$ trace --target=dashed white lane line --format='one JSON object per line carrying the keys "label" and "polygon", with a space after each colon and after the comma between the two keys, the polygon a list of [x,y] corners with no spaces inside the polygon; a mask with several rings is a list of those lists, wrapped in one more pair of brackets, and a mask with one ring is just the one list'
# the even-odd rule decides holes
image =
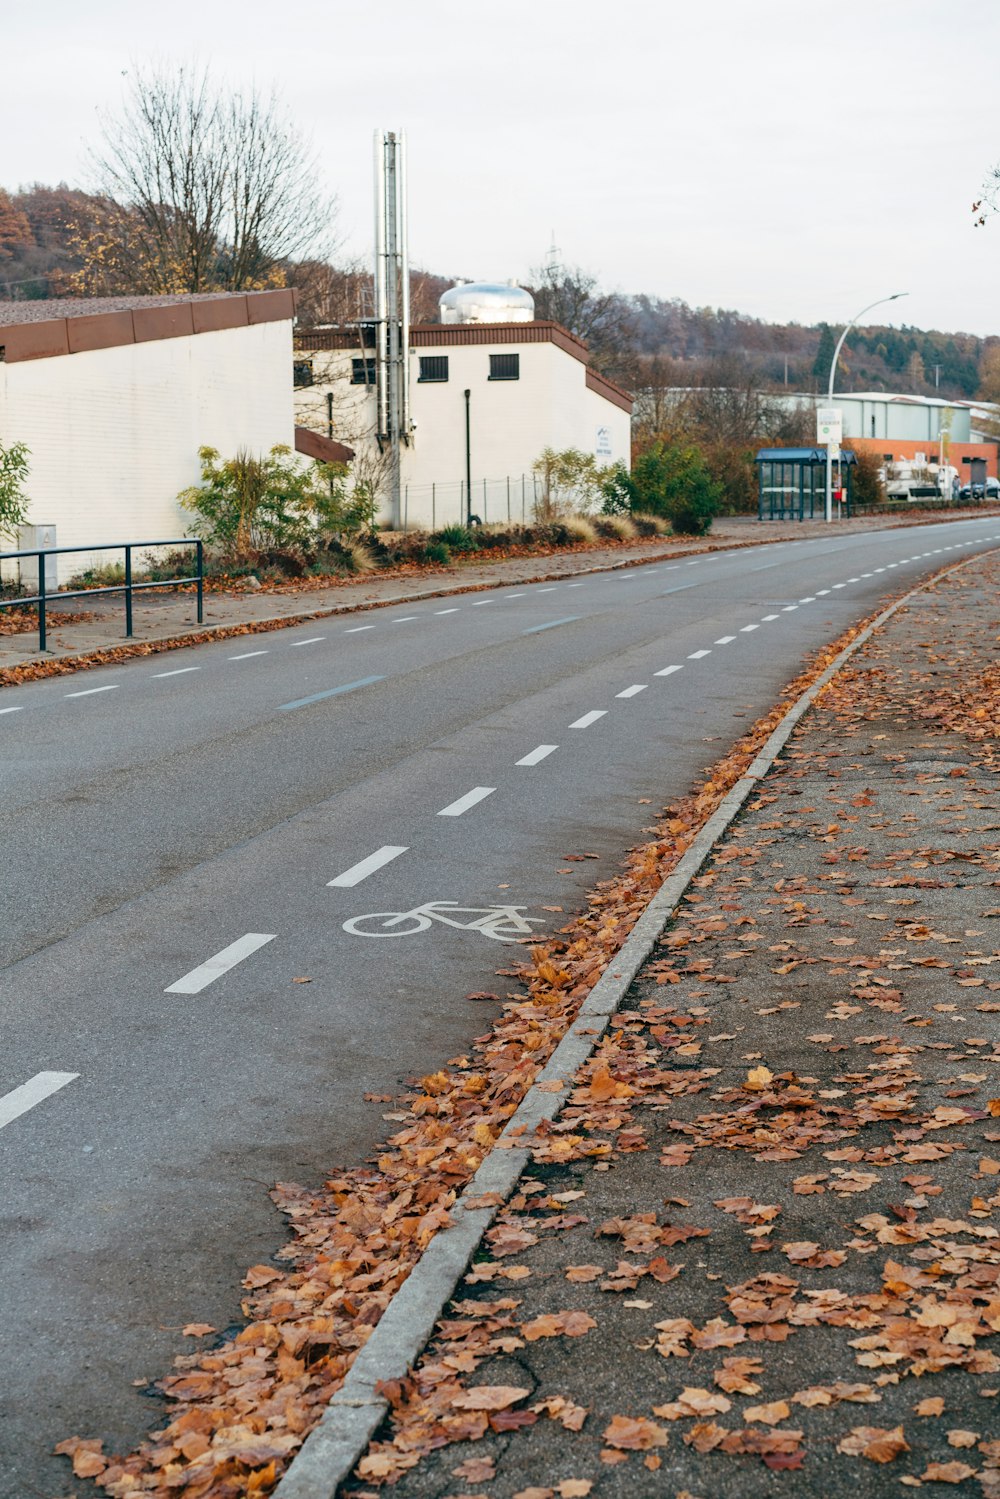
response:
{"label": "dashed white lane line", "polygon": [[420,617],[416,615],[410,615],[412,616],[395,617],[390,621],[396,623],[409,622]]}
{"label": "dashed white lane line", "polygon": [[792,604],[787,606],[784,606],[781,612],[792,612],[798,609],[798,604]]}
{"label": "dashed white lane line", "polygon": [[570,588],[576,588],[585,586],[585,584],[581,582],[567,584],[566,586]]}
{"label": "dashed white lane line", "polygon": [[317,636],[295,641],[291,643],[293,647],[303,646],[319,642],[325,639],[325,636]]}
{"label": "dashed white lane line", "polygon": [[495,601],[491,599],[472,601],[471,607],[483,607],[491,604]]}
{"label": "dashed white lane line", "polygon": [[490,795],[494,793],[497,788],[480,786],[474,788],[463,796],[439,811],[437,815],[455,817],[460,816]]}
{"label": "dashed white lane line", "polygon": [[519,766],[532,766],[536,765],[549,755],[558,749],[559,745],[541,744],[515,763]]}
{"label": "dashed white lane line", "polygon": [[18,705],[16,706],[0,709],[0,715],[13,713],[24,710],[24,705]]}
{"label": "dashed white lane line", "polygon": [[845,588],[846,584],[842,582],[832,585],[834,590]]}
{"label": "dashed white lane line", "polygon": [[571,723],[568,727],[578,729],[586,728],[590,726],[607,714],[607,710],[592,710]]}
{"label": "dashed white lane line", "polygon": [[538,633],[569,623],[578,621],[580,616],[568,616],[541,624],[524,630],[522,633],[526,635]]}
{"label": "dashed white lane line", "polygon": [[712,652],[708,649],[701,649],[691,653],[690,653],[687,659],[692,660],[700,660],[707,656]]}
{"label": "dashed white lane line", "polygon": [[152,674],[154,679],[161,679],[189,673],[202,669],[197,666],[190,666],[188,667],[175,669],[170,671]]}
{"label": "dashed white lane line", "polygon": [[247,933],[166,988],[164,993],[196,994],[275,938],[276,934]]}
{"label": "dashed white lane line", "polygon": [[740,628],[742,633],[749,633],[759,628],[758,623],[752,623]]}
{"label": "dashed white lane line", "polygon": [[44,1071],[37,1074],[26,1082],[0,1098],[0,1130],[79,1077],[79,1074],[70,1072]]}
{"label": "dashed white lane line", "polygon": [[860,576],[856,576],[848,578],[847,583],[855,583],[860,581]]}
{"label": "dashed white lane line", "polygon": [[363,626],[353,627],[346,630],[343,633],[358,633],[373,629],[376,627],[373,625],[361,625]]}
{"label": "dashed white lane line", "polygon": [[615,695],[618,699],[628,699],[636,696],[643,691],[647,690],[647,684],[634,684]]}
{"label": "dashed white lane line", "polygon": [[552,591],[556,591],[557,585],[553,585],[551,586],[545,587],[537,589],[536,592],[540,594],[545,593]]}
{"label": "dashed white lane line", "polygon": [[816,598],[822,597],[828,595],[831,589],[821,589],[817,591]]}
{"label": "dashed white lane line", "polygon": [[732,642],[737,638],[732,635],[727,635],[717,639],[714,643],[716,645],[724,645]]}
{"label": "dashed white lane line", "polygon": [[72,692],[64,695],[68,698],[78,698],[118,689],[119,684],[109,684],[100,687]]}
{"label": "dashed white lane line", "polygon": [[675,673],[683,669],[682,664],[673,664],[655,672],[654,675],[658,677],[666,677]]}
{"label": "dashed white lane line", "polygon": [[434,611],[436,617],[453,614],[460,611],[457,606],[450,608]]}
{"label": "dashed white lane line", "polygon": [[239,661],[256,657],[269,653],[269,651],[265,649],[240,654],[227,658],[231,661]]}
{"label": "dashed white lane line", "polygon": [[327,883],[329,887],[338,887],[347,888],[355,886],[363,880],[408,850],[408,846],[386,845],[357,863]]}
{"label": "dashed white lane line", "polygon": [[771,622],[776,620],[780,618],[780,614],[771,614],[762,617],[762,622]]}
{"label": "dashed white lane line", "polygon": [[799,600],[799,604],[804,604],[815,601],[816,596],[805,596]]}
{"label": "dashed white lane line", "polygon": [[518,592],[506,595],[505,594],[504,598],[509,599],[514,599],[519,598],[523,596],[523,592]]}

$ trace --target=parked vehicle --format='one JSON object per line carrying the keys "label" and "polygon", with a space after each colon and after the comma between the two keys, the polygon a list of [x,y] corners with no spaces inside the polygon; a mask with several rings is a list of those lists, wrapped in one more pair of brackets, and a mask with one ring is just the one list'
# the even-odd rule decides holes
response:
{"label": "parked vehicle", "polygon": [[[962,485],[960,492],[960,497],[967,500],[980,501],[984,499],[984,487],[982,483]],[[992,500],[1000,499],[1000,479],[988,476],[985,482],[985,498]]]}

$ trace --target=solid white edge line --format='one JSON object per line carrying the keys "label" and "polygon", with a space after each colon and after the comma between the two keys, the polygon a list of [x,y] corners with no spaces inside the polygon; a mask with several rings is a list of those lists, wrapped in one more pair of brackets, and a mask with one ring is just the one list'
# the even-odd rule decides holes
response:
{"label": "solid white edge line", "polygon": [[[405,1283],[394,1293],[342,1383],[273,1492],[272,1499],[334,1499],[388,1412],[389,1400],[382,1388],[387,1381],[404,1377],[416,1361],[494,1219],[533,1157],[522,1141],[544,1121],[552,1122],[567,1098],[566,1080],[576,1076],[600,1044],[619,1006],[694,878],[773,764],[800,718],[854,653],[908,601],[928,585],[924,583],[888,607],[844,649],[786,713],[755,760],[702,827],[673,871],[667,876],[584,1001],[576,1017],[450,1212],[450,1226],[435,1233]],[[495,1206],[465,1206],[490,1195]],[[559,1081],[559,1092],[548,1091],[547,1083]]]}
{"label": "solid white edge line", "polygon": [[559,745],[541,744],[516,762],[516,766],[533,766],[558,749]]}
{"label": "solid white edge line", "polygon": [[439,811],[437,815],[454,817],[461,816],[468,810],[495,792],[496,788],[481,786],[474,788],[463,796]]}
{"label": "solid white edge line", "polygon": [[77,698],[117,689],[120,684],[109,684],[104,686],[64,694],[66,698]]}
{"label": "solid white edge line", "polygon": [[166,988],[164,993],[196,994],[211,983],[275,938],[276,934],[248,933],[205,961]]}
{"label": "solid white edge line", "polygon": [[616,694],[616,698],[623,699],[632,698],[647,689],[648,684],[634,684],[626,689]]}
{"label": "solid white edge line", "polygon": [[682,664],[675,664],[659,670],[653,674],[657,677],[666,677],[675,673],[683,669]]}
{"label": "solid white edge line", "polygon": [[590,726],[604,716],[606,716],[608,710],[591,710],[570,724],[569,727],[582,729]]}
{"label": "solid white edge line", "polygon": [[386,845],[364,859],[358,862],[327,883],[329,887],[349,888],[355,886],[370,875],[408,850],[408,846]]}
{"label": "solid white edge line", "polygon": [[43,1071],[0,1098],[0,1130],[80,1076],[80,1074],[71,1072]]}

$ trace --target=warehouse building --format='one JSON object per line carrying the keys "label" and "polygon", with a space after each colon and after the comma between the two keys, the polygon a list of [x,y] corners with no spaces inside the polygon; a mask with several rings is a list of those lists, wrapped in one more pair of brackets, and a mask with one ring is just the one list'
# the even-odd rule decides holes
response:
{"label": "warehouse building", "polygon": [[[399,446],[399,515],[385,517],[407,528],[432,528],[464,520],[469,512],[485,523],[531,520],[535,493],[534,466],[544,449],[574,449],[594,456],[599,464],[630,463],[632,396],[589,366],[587,345],[557,323],[535,319],[531,294],[510,284],[476,283],[454,287],[441,298],[441,322],[408,326],[404,367],[405,436]],[[377,327],[374,321],[351,326],[307,329],[296,333],[295,373],[297,421],[349,443],[356,451],[355,474],[381,483],[384,463],[391,456],[379,442]]]}
{"label": "warehouse building", "polygon": [[[293,292],[278,290],[257,293],[0,302],[0,444],[25,443],[30,451],[30,523],[54,531],[58,546],[175,538],[188,532],[190,519],[177,503],[177,493],[200,480],[199,447],[212,446],[228,458],[244,447],[260,454],[275,444],[295,445],[293,398],[287,373],[292,354]],[[83,558],[66,564],[67,572],[78,568]]]}

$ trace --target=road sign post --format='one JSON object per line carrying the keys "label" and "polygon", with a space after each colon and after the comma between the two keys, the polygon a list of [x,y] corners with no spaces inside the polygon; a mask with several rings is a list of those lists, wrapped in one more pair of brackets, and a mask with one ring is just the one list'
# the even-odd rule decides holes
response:
{"label": "road sign post", "polygon": [[842,414],[839,408],[828,406],[817,408],[817,443],[826,446],[826,471],[825,518],[827,523],[832,523],[832,465],[834,456],[839,458],[842,439]]}

